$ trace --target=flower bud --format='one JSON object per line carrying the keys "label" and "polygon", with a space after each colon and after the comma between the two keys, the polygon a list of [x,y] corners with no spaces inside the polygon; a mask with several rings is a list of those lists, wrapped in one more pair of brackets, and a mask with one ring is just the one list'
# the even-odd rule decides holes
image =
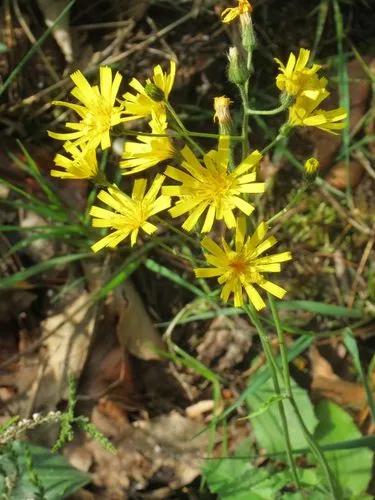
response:
{"label": "flower bud", "polygon": [[214,117],[214,122],[217,118],[218,123],[221,124],[228,124],[231,122],[231,118],[230,114],[229,107],[232,102],[230,99],[225,96],[221,96],[219,97],[215,97],[214,100],[214,108],[215,112]]}
{"label": "flower bud", "polygon": [[145,86],[145,91],[148,97],[150,97],[153,101],[158,102],[162,102],[165,98],[164,92],[158,87],[158,86],[151,82],[147,82]]}
{"label": "flower bud", "polygon": [[255,48],[256,44],[256,38],[253,26],[251,15],[249,13],[245,13],[240,15],[241,30],[241,37],[243,46],[247,52],[251,52]]}
{"label": "flower bud", "polygon": [[229,81],[237,85],[242,85],[248,80],[249,76],[249,72],[246,67],[246,65],[242,57],[239,53],[236,47],[232,47],[229,49],[228,60],[229,62],[227,72],[228,70],[228,77]]}
{"label": "flower bud", "polygon": [[315,158],[313,157],[306,160],[304,165],[304,169],[305,177],[308,182],[311,182],[315,180],[319,167],[319,161]]}

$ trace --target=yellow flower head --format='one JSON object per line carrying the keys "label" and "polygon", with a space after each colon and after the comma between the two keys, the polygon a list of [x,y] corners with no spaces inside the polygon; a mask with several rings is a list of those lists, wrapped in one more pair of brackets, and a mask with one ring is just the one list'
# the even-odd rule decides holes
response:
{"label": "yellow flower head", "polygon": [[252,12],[252,7],[248,0],[238,0],[238,4],[237,7],[229,8],[224,9],[224,10],[221,14],[222,22],[225,23],[229,23],[235,19],[243,14],[248,14]]}
{"label": "yellow flower head", "polygon": [[49,136],[58,140],[71,141],[77,146],[83,146],[87,149],[94,149],[100,144],[102,149],[108,148],[111,144],[110,129],[114,126],[125,120],[121,118],[122,108],[115,105],[116,97],[123,77],[117,72],[112,81],[112,70],[108,67],[100,67],[100,86],[91,86],[81,72],[77,71],[71,75],[71,78],[76,85],[70,93],[82,104],[76,104],[60,101],[54,101],[53,104],[63,106],[71,109],[79,115],[80,119],[78,122],[69,122],[65,124],[67,128],[73,130],[73,132],[60,133],[48,132]]}
{"label": "yellow flower head", "polygon": [[315,158],[313,157],[306,160],[304,166],[304,170],[307,176],[312,177],[310,176],[315,176],[319,168],[319,161]]}
{"label": "yellow flower head", "polygon": [[276,237],[272,236],[265,238],[267,231],[266,223],[262,222],[251,237],[246,236],[246,223],[244,217],[239,217],[237,221],[235,239],[235,249],[231,248],[223,239],[221,247],[210,238],[205,237],[202,242],[203,247],[207,252],[204,257],[212,267],[195,269],[195,273],[198,278],[218,277],[219,284],[223,286],[220,297],[226,302],[233,293],[235,307],[240,307],[244,304],[243,295],[243,289],[250,300],[258,311],[265,307],[265,303],[253,285],[257,285],[280,299],[285,295],[286,290],[266,279],[261,273],[268,272],[281,272],[281,267],[280,263],[291,259],[291,252],[284,252],[262,257],[259,256],[277,243]]}
{"label": "yellow flower head", "polygon": [[152,79],[147,79],[144,87],[136,78],[132,79],[129,84],[133,89],[137,91],[137,94],[133,94],[128,92],[123,95],[124,100],[123,104],[125,109],[125,113],[129,115],[133,115],[134,118],[149,116],[153,110],[156,114],[164,113],[165,106],[163,102],[157,102],[152,99],[146,91],[145,87],[147,84],[152,84],[162,91],[165,99],[167,99],[173,86],[176,70],[176,64],[174,61],[170,61],[170,74],[164,73],[160,65],[154,67]]}
{"label": "yellow flower head", "polygon": [[97,177],[99,173],[95,149],[86,150],[84,151],[79,147],[75,146],[68,142],[69,143],[64,144],[64,148],[71,154],[72,159],[61,154],[57,154],[54,160],[55,165],[64,169],[65,170],[51,170],[50,174],[54,177],[73,179],[93,179]]}
{"label": "yellow flower head", "polygon": [[262,156],[258,151],[254,151],[237,166],[232,172],[228,171],[229,140],[228,136],[222,136],[219,142],[218,150],[213,150],[204,155],[204,166],[202,166],[192,151],[186,146],[181,152],[184,159],[182,163],[183,170],[170,166],[165,170],[165,175],[182,183],[177,186],[167,186],[162,189],[165,194],[178,197],[179,201],[169,211],[172,217],[177,217],[189,212],[189,215],[182,226],[186,231],[191,231],[203,214],[207,210],[204,223],[201,232],[210,232],[215,219],[221,220],[223,219],[228,228],[235,227],[236,222],[233,211],[237,208],[248,216],[255,208],[241,197],[242,193],[263,193],[265,188],[264,183],[257,183],[255,170]]}
{"label": "yellow flower head", "polygon": [[316,109],[324,99],[328,97],[329,93],[326,89],[322,89],[319,93],[319,96],[314,100],[302,96],[297,98],[296,102],[289,108],[289,124],[292,126],[309,126],[316,127],[326,132],[335,133],[335,131],[344,128],[347,114],[344,108],[340,107],[333,110],[326,111],[321,109]]}
{"label": "yellow flower head", "polygon": [[214,122],[216,118],[218,122],[218,123],[224,125],[229,124],[231,120],[230,114],[229,107],[232,102],[230,99],[225,96],[221,96],[219,97],[215,97],[214,100],[214,108],[215,112],[214,117]]}
{"label": "yellow flower head", "polygon": [[170,197],[163,195],[157,197],[165,177],[159,174],[152,183],[147,193],[145,195],[147,179],[137,179],[134,183],[133,189],[131,197],[122,192],[115,186],[108,188],[108,192],[103,190],[99,192],[98,198],[114,210],[113,211],[96,206],[91,207],[90,213],[94,218],[91,224],[95,227],[109,227],[114,229],[114,231],[98,241],[92,247],[92,251],[97,252],[105,247],[113,248],[130,235],[132,247],[136,242],[139,230],[141,229],[146,233],[150,235],[156,231],[157,227],[148,221],[150,217],[166,209],[170,206]]}
{"label": "yellow flower head", "polygon": [[277,75],[276,80],[276,85],[281,91],[293,96],[297,96],[302,95],[311,99],[316,99],[319,95],[320,90],[326,86],[327,80],[324,78],[319,79],[317,73],[321,66],[314,64],[310,67],[307,67],[310,55],[310,51],[306,49],[301,48],[297,59],[293,53],[290,54],[286,67],[279,59],[274,59],[279,65],[280,74]]}
{"label": "yellow flower head", "polygon": [[[124,146],[124,150],[120,167],[128,170],[123,173],[125,175],[133,174],[147,169],[166,159],[173,157],[174,153],[173,145],[168,137],[152,136],[143,136],[141,135],[136,137],[139,142],[126,142]],[[167,124],[166,116],[161,114],[158,116],[152,110],[152,119],[149,124],[153,134],[166,134]]]}

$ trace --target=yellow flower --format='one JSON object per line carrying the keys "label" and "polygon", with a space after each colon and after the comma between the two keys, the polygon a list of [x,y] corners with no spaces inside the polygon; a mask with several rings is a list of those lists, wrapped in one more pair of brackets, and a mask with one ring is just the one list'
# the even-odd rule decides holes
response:
{"label": "yellow flower", "polygon": [[231,121],[229,107],[232,102],[227,96],[214,97],[214,108],[215,112],[214,117],[214,122],[217,118],[218,123],[224,125],[228,125]]}
{"label": "yellow flower", "polygon": [[293,96],[297,96],[302,95],[311,99],[315,99],[318,98],[320,90],[326,87],[327,81],[325,78],[318,79],[317,71],[322,67],[314,63],[309,69],[307,66],[310,55],[310,51],[306,49],[301,48],[297,59],[293,53],[290,54],[286,67],[279,59],[274,59],[279,65],[280,74],[276,78],[276,85],[281,91]]}
{"label": "yellow flower", "polygon": [[163,102],[155,102],[148,94],[145,88],[149,83],[157,86],[162,92],[165,99],[167,99],[173,86],[176,70],[176,65],[174,61],[170,61],[170,74],[164,73],[160,65],[154,67],[152,79],[147,79],[145,87],[136,78],[132,79],[129,84],[133,89],[137,91],[135,95],[129,92],[125,93],[123,96],[124,100],[123,104],[125,108],[125,113],[131,115],[135,118],[145,117],[151,114],[151,110],[157,114],[164,113],[165,106]]}
{"label": "yellow flower", "polygon": [[[166,159],[173,157],[174,153],[173,145],[168,137],[152,136],[144,136],[140,135],[136,137],[139,142],[126,142],[124,146],[123,159],[120,163],[120,167],[131,170],[124,172],[124,175],[130,175],[147,169]],[[152,119],[149,124],[153,134],[166,134],[167,124],[166,115],[161,115],[157,116],[152,110]]]}
{"label": "yellow flower", "polygon": [[315,127],[327,132],[333,133],[337,130],[342,129],[345,125],[344,121],[347,116],[345,109],[341,107],[327,111],[320,109],[316,109],[325,98],[328,97],[329,93],[326,89],[322,89],[319,93],[318,98],[314,100],[302,96],[297,98],[296,102],[289,108],[289,124],[292,126],[310,126]]}
{"label": "yellow flower", "polygon": [[141,229],[146,233],[150,235],[156,231],[157,227],[148,221],[150,217],[166,209],[170,206],[170,197],[163,195],[157,196],[163,183],[165,177],[161,175],[157,175],[147,193],[145,194],[147,179],[137,179],[134,183],[133,189],[131,197],[122,192],[115,186],[108,188],[108,192],[103,190],[99,192],[98,198],[112,208],[115,212],[96,206],[91,207],[90,213],[94,218],[92,222],[93,227],[112,227],[114,231],[98,241],[91,247],[95,253],[105,247],[113,248],[130,235],[132,247],[136,242],[139,230]]}
{"label": "yellow flower", "polygon": [[195,269],[196,277],[201,278],[218,277],[219,284],[223,286],[220,297],[226,302],[233,293],[235,307],[240,307],[244,304],[243,297],[243,289],[250,300],[258,311],[265,307],[265,303],[253,285],[257,285],[280,299],[285,295],[286,290],[266,279],[261,273],[268,272],[281,272],[281,267],[280,263],[291,259],[291,252],[284,252],[262,257],[258,257],[277,243],[276,237],[272,236],[265,238],[267,231],[266,223],[262,222],[251,237],[246,236],[246,224],[244,216],[237,219],[235,239],[235,246],[233,250],[223,239],[222,248],[210,238],[205,237],[202,242],[203,248],[207,251],[205,258],[212,267]]}
{"label": "yellow flower", "polygon": [[262,156],[258,151],[254,151],[237,166],[232,172],[228,171],[229,140],[228,136],[222,136],[219,142],[218,150],[213,150],[204,155],[203,161],[205,166],[202,166],[192,151],[186,146],[181,152],[183,158],[182,167],[186,171],[170,166],[166,169],[165,175],[183,184],[176,186],[167,186],[163,188],[163,193],[181,198],[169,211],[172,217],[177,217],[189,212],[190,214],[182,226],[186,231],[191,231],[205,211],[207,211],[201,232],[210,232],[215,219],[221,220],[223,219],[228,228],[235,227],[236,222],[233,212],[236,207],[248,216],[255,208],[239,196],[243,193],[263,193],[265,188],[264,183],[257,183],[255,170]]}
{"label": "yellow flower", "polygon": [[238,0],[238,6],[233,8],[226,8],[221,14],[223,24],[224,23],[229,23],[235,19],[243,14],[247,14],[252,12],[252,7],[248,0]]}
{"label": "yellow flower", "polygon": [[122,108],[115,105],[116,97],[123,77],[117,72],[113,80],[111,68],[107,67],[100,67],[100,87],[96,86],[91,86],[81,72],[77,71],[71,75],[71,78],[76,85],[70,93],[83,104],[76,104],[60,101],[54,101],[53,104],[63,106],[71,109],[79,115],[80,121],[66,123],[66,127],[74,131],[73,132],[59,133],[48,131],[49,136],[58,140],[71,141],[77,146],[83,146],[87,149],[94,149],[100,144],[103,150],[111,146],[110,130],[112,127],[127,119],[121,118]]}
{"label": "yellow flower", "polygon": [[68,142],[64,146],[65,150],[71,154],[72,159],[61,154],[57,154],[55,157],[54,162],[56,166],[65,169],[65,171],[61,170],[51,170],[50,174],[54,177],[74,179],[92,179],[98,177],[98,167],[95,149],[92,149],[84,151],[79,147],[75,146]]}
{"label": "yellow flower", "polygon": [[315,158],[313,157],[306,160],[304,166],[304,170],[307,176],[312,177],[310,176],[315,176],[316,173],[319,168],[319,161]]}

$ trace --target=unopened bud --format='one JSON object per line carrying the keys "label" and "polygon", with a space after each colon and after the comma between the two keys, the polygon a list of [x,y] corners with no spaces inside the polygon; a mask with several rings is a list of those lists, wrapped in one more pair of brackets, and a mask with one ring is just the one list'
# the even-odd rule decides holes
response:
{"label": "unopened bud", "polygon": [[221,124],[226,124],[230,123],[231,119],[230,114],[229,107],[232,102],[230,99],[225,96],[221,96],[219,97],[215,97],[214,100],[214,108],[215,112],[214,117],[214,122],[217,118],[218,123]]}
{"label": "unopened bud", "polygon": [[242,44],[246,51],[251,52],[255,48],[256,44],[256,38],[253,26],[251,15],[248,13],[240,14],[241,32]]}
{"label": "unopened bud", "polygon": [[246,65],[242,57],[239,53],[236,47],[230,47],[228,57],[229,62],[228,67],[228,77],[229,81],[237,85],[242,85],[248,80],[249,76],[249,72],[246,67]]}
{"label": "unopened bud", "polygon": [[312,182],[316,178],[319,167],[319,161],[315,158],[313,157],[306,160],[304,166],[305,177],[307,181]]}
{"label": "unopened bud", "polygon": [[150,97],[153,101],[158,102],[159,102],[163,101],[165,97],[163,91],[157,86],[153,83],[152,82],[148,82],[145,86],[145,91],[148,97]]}

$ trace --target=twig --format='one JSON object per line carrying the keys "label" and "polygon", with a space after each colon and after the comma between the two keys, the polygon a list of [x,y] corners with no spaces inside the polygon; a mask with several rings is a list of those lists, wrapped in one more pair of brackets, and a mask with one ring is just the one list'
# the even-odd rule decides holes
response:
{"label": "twig", "polygon": [[358,285],[361,276],[365,267],[367,261],[371,253],[371,251],[375,241],[375,236],[372,236],[368,241],[364,250],[360,261],[357,270],[356,275],[353,281],[352,288],[348,300],[348,308],[351,309],[353,305]]}

